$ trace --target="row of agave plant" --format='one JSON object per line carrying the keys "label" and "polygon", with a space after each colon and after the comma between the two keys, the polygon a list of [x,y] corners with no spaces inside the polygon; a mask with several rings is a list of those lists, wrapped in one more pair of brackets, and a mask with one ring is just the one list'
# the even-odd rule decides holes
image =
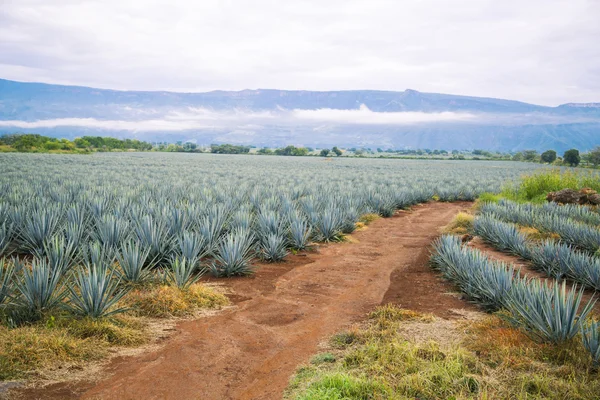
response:
{"label": "row of agave plant", "polygon": [[532,267],[542,272],[548,276],[560,280],[566,278],[600,292],[600,258],[590,255],[586,252],[579,250],[571,245],[548,239],[535,243],[531,242],[526,235],[520,232],[517,225],[496,219],[491,213],[475,218],[473,225],[474,233],[499,250],[510,253],[531,262]]}
{"label": "row of agave plant", "polygon": [[541,231],[558,234],[563,242],[592,253],[597,252],[600,248],[600,215],[588,207],[572,205],[551,205],[537,206],[529,204],[521,204],[505,200],[501,200],[497,203],[484,203],[479,211],[483,215],[490,215],[497,219],[521,225],[533,227]]}
{"label": "row of agave plant", "polygon": [[434,268],[440,271],[445,278],[451,281],[472,301],[479,304],[487,311],[508,310],[508,320],[513,324],[523,329],[535,340],[557,344],[572,340],[579,334],[582,339],[583,346],[588,350],[596,367],[600,365],[600,323],[589,317],[595,304],[593,298],[583,305],[583,288],[579,289],[575,286],[568,290],[565,282],[553,284],[539,280],[520,276],[520,271],[503,262],[492,260],[478,250],[463,245],[460,238],[452,235],[445,235],[436,241],[431,261]]}
{"label": "row of agave plant", "polygon": [[[178,256],[171,259],[167,267],[159,271],[151,269],[153,263],[147,264],[149,252],[141,250],[135,245],[125,244],[121,250],[115,252],[94,242],[83,249],[83,257],[63,263],[55,258],[33,258],[28,264],[16,257],[10,259],[4,258],[0,259],[0,316],[5,323],[14,326],[38,320],[47,312],[54,310],[61,310],[75,315],[96,318],[104,317],[125,311],[124,307],[118,307],[119,302],[134,286],[152,278],[185,289],[198,280],[201,274],[197,273],[193,261]],[[75,262],[81,265],[74,266]]]}

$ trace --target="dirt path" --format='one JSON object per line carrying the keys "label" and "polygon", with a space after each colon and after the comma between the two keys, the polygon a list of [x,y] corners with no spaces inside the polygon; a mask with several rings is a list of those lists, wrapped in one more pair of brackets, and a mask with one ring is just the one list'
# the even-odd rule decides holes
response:
{"label": "dirt path", "polygon": [[444,317],[452,316],[451,309],[469,308],[468,304],[448,294],[449,287],[428,270],[429,243],[439,234],[439,228],[447,224],[457,212],[468,207],[469,203],[430,203],[416,207],[410,212],[402,212],[392,218],[375,220],[366,230],[353,234],[353,242],[322,246],[318,253],[290,257],[287,263],[263,266],[253,278],[232,279],[227,283],[235,292],[236,307],[211,317],[179,324],[176,332],[160,350],[135,357],[117,358],[108,364],[108,378],[95,383],[59,384],[40,390],[21,393],[25,398],[143,399],[280,399],[290,377],[297,367],[318,352],[318,343],[352,323],[364,318],[366,313],[383,302],[396,302],[403,307],[432,312]]}

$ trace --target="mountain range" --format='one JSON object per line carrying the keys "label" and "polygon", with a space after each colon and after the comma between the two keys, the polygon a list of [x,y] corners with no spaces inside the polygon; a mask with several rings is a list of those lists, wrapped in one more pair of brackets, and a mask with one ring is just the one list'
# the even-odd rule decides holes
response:
{"label": "mountain range", "polygon": [[554,149],[561,152],[573,147],[584,151],[600,145],[600,103],[569,103],[554,107],[543,106],[510,100],[420,92],[415,90],[395,91],[354,90],[342,91],[299,91],[264,89],[235,91],[215,91],[200,93],[184,93],[160,91],[122,91],[73,86],[18,82],[0,79],[0,133],[30,132],[68,138],[89,135],[138,138],[149,141],[191,141],[199,144],[226,143],[262,146],[304,145],[314,147],[329,147],[333,146],[382,148],[479,149],[506,151]]}

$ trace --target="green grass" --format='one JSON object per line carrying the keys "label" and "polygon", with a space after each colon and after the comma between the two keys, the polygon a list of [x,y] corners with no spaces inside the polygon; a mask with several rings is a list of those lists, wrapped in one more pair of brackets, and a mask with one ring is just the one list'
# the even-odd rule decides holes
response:
{"label": "green grass", "polygon": [[407,340],[402,332],[402,328],[428,330],[432,337],[445,337],[440,333],[446,327],[436,327],[437,319],[431,316],[400,309],[393,306],[384,306],[372,313],[367,324],[348,333],[337,335],[332,338],[329,349],[315,357],[309,365],[301,367],[293,378],[286,393],[286,398],[298,400],[345,399],[486,399],[506,398],[517,399],[541,398],[558,399],[594,399],[600,392],[600,375],[591,368],[585,352],[576,341],[562,346],[546,345],[533,342],[522,332],[509,326],[499,316],[486,316],[477,320],[467,320],[456,324],[454,329],[459,338],[452,343]]}
{"label": "green grass", "polygon": [[539,204],[546,202],[546,195],[550,192],[556,191],[567,188],[577,190],[588,187],[600,193],[600,175],[594,171],[572,170],[561,171],[560,169],[545,169],[540,172],[523,176],[519,181],[511,183],[505,186],[501,194],[502,197],[512,200],[523,202],[530,202]]}

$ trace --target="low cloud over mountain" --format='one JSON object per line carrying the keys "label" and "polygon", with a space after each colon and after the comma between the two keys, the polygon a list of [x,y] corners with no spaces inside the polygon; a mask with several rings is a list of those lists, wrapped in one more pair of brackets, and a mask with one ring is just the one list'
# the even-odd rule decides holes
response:
{"label": "low cloud over mountain", "polygon": [[146,140],[193,140],[200,143],[224,142],[272,146],[291,144],[318,146],[334,145],[376,147],[468,149],[479,148],[508,151],[512,150],[552,148],[561,151],[573,147],[585,150],[600,144],[600,103],[568,104],[557,107],[548,107],[507,100],[427,93],[408,90],[401,92],[375,91],[335,91],[325,92],[272,90],[216,91],[204,93],[144,92],[103,90],[83,87],[51,85],[0,80],[0,132],[28,131],[67,137],[90,135],[134,136]]}

